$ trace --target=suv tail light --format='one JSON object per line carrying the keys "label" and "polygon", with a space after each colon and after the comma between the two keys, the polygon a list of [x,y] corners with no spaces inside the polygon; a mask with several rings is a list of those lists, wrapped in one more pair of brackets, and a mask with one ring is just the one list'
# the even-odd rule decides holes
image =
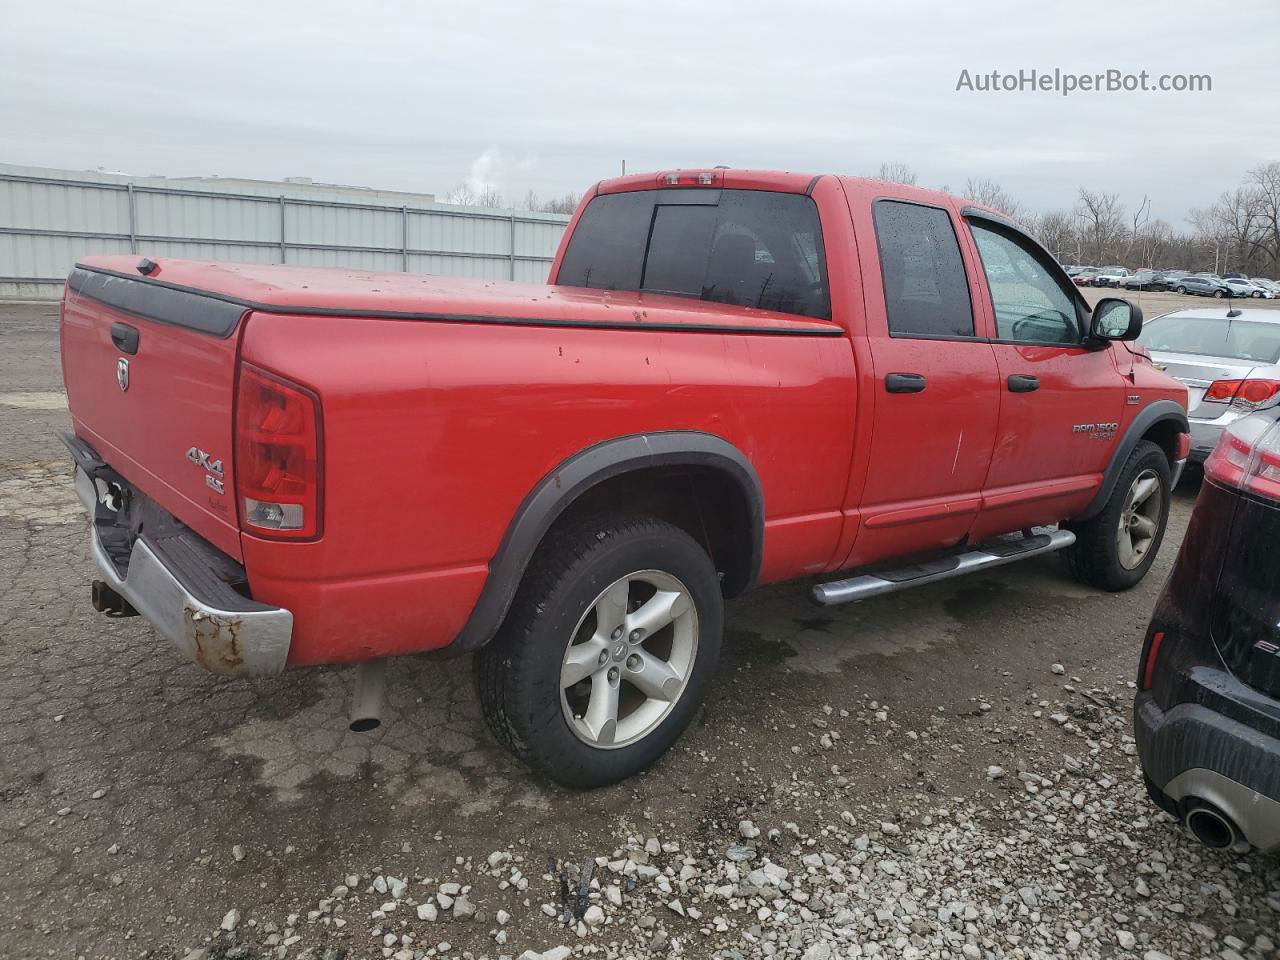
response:
{"label": "suv tail light", "polygon": [[1157,631],[1151,637],[1146,649],[1139,689],[1144,691],[1152,689],[1155,669],[1160,649],[1165,635],[1164,631]]}
{"label": "suv tail light", "polygon": [[1220,380],[1212,382],[1204,396],[1205,400],[1221,402],[1234,402],[1248,406],[1256,406],[1267,401],[1280,393],[1280,382],[1272,380]]}
{"label": "suv tail light", "polygon": [[266,537],[289,539],[314,539],[321,533],[321,425],[319,398],[311,391],[250,364],[241,363],[237,402],[235,471],[242,524],[245,529]]}
{"label": "suv tail light", "polygon": [[1280,424],[1267,415],[1259,414],[1239,419],[1224,431],[1216,447],[1205,463],[1205,475],[1217,483],[1272,500],[1280,500]]}

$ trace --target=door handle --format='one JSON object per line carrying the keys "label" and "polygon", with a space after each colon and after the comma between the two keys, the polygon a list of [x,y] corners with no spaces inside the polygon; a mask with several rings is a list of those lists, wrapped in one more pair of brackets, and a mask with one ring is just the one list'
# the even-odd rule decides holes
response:
{"label": "door handle", "polygon": [[922,392],[926,387],[927,383],[925,376],[914,373],[888,373],[885,378],[885,385],[887,392],[907,394]]}
{"label": "door handle", "polygon": [[1021,393],[1033,392],[1039,388],[1040,384],[1039,378],[1035,375],[1015,374],[1007,377],[1007,384],[1010,392]]}
{"label": "door handle", "polygon": [[120,351],[132,355],[137,353],[139,342],[139,331],[134,327],[128,324],[120,322],[113,322],[111,326],[111,338],[113,343]]}

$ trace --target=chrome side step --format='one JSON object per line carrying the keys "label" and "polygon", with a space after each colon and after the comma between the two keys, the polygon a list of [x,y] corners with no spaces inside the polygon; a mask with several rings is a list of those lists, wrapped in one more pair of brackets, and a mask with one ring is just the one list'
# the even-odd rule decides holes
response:
{"label": "chrome side step", "polygon": [[861,600],[979,571],[1066,548],[1076,541],[1075,533],[1065,530],[1055,530],[1019,540],[993,542],[981,545],[965,553],[895,570],[883,570],[876,574],[867,574],[816,585],[812,590],[812,599],[820,605],[834,605]]}

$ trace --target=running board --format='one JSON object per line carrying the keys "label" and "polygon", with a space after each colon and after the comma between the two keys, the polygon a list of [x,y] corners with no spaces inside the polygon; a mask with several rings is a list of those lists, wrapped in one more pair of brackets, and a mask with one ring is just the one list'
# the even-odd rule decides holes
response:
{"label": "running board", "polygon": [[1038,534],[1018,540],[989,542],[964,553],[892,570],[883,570],[875,574],[866,574],[813,586],[812,599],[820,605],[836,605],[894,592],[983,570],[1066,548],[1076,541],[1074,532],[1059,529],[1046,534]]}

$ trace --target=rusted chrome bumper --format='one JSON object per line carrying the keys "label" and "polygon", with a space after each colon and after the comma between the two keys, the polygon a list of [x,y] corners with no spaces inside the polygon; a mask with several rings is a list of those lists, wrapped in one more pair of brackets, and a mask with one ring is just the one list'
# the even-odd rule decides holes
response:
{"label": "rusted chrome bumper", "polygon": [[[97,524],[90,525],[90,550],[102,580],[144,617],[188,659],[196,662],[213,673],[234,677],[273,675],[284,670],[290,646],[294,617],[289,610],[245,599],[242,609],[228,609],[200,600],[195,589],[185,584],[143,536],[134,539],[125,573],[121,574],[102,542]],[[78,465],[75,480],[76,491],[92,518],[99,507],[96,483]]]}

